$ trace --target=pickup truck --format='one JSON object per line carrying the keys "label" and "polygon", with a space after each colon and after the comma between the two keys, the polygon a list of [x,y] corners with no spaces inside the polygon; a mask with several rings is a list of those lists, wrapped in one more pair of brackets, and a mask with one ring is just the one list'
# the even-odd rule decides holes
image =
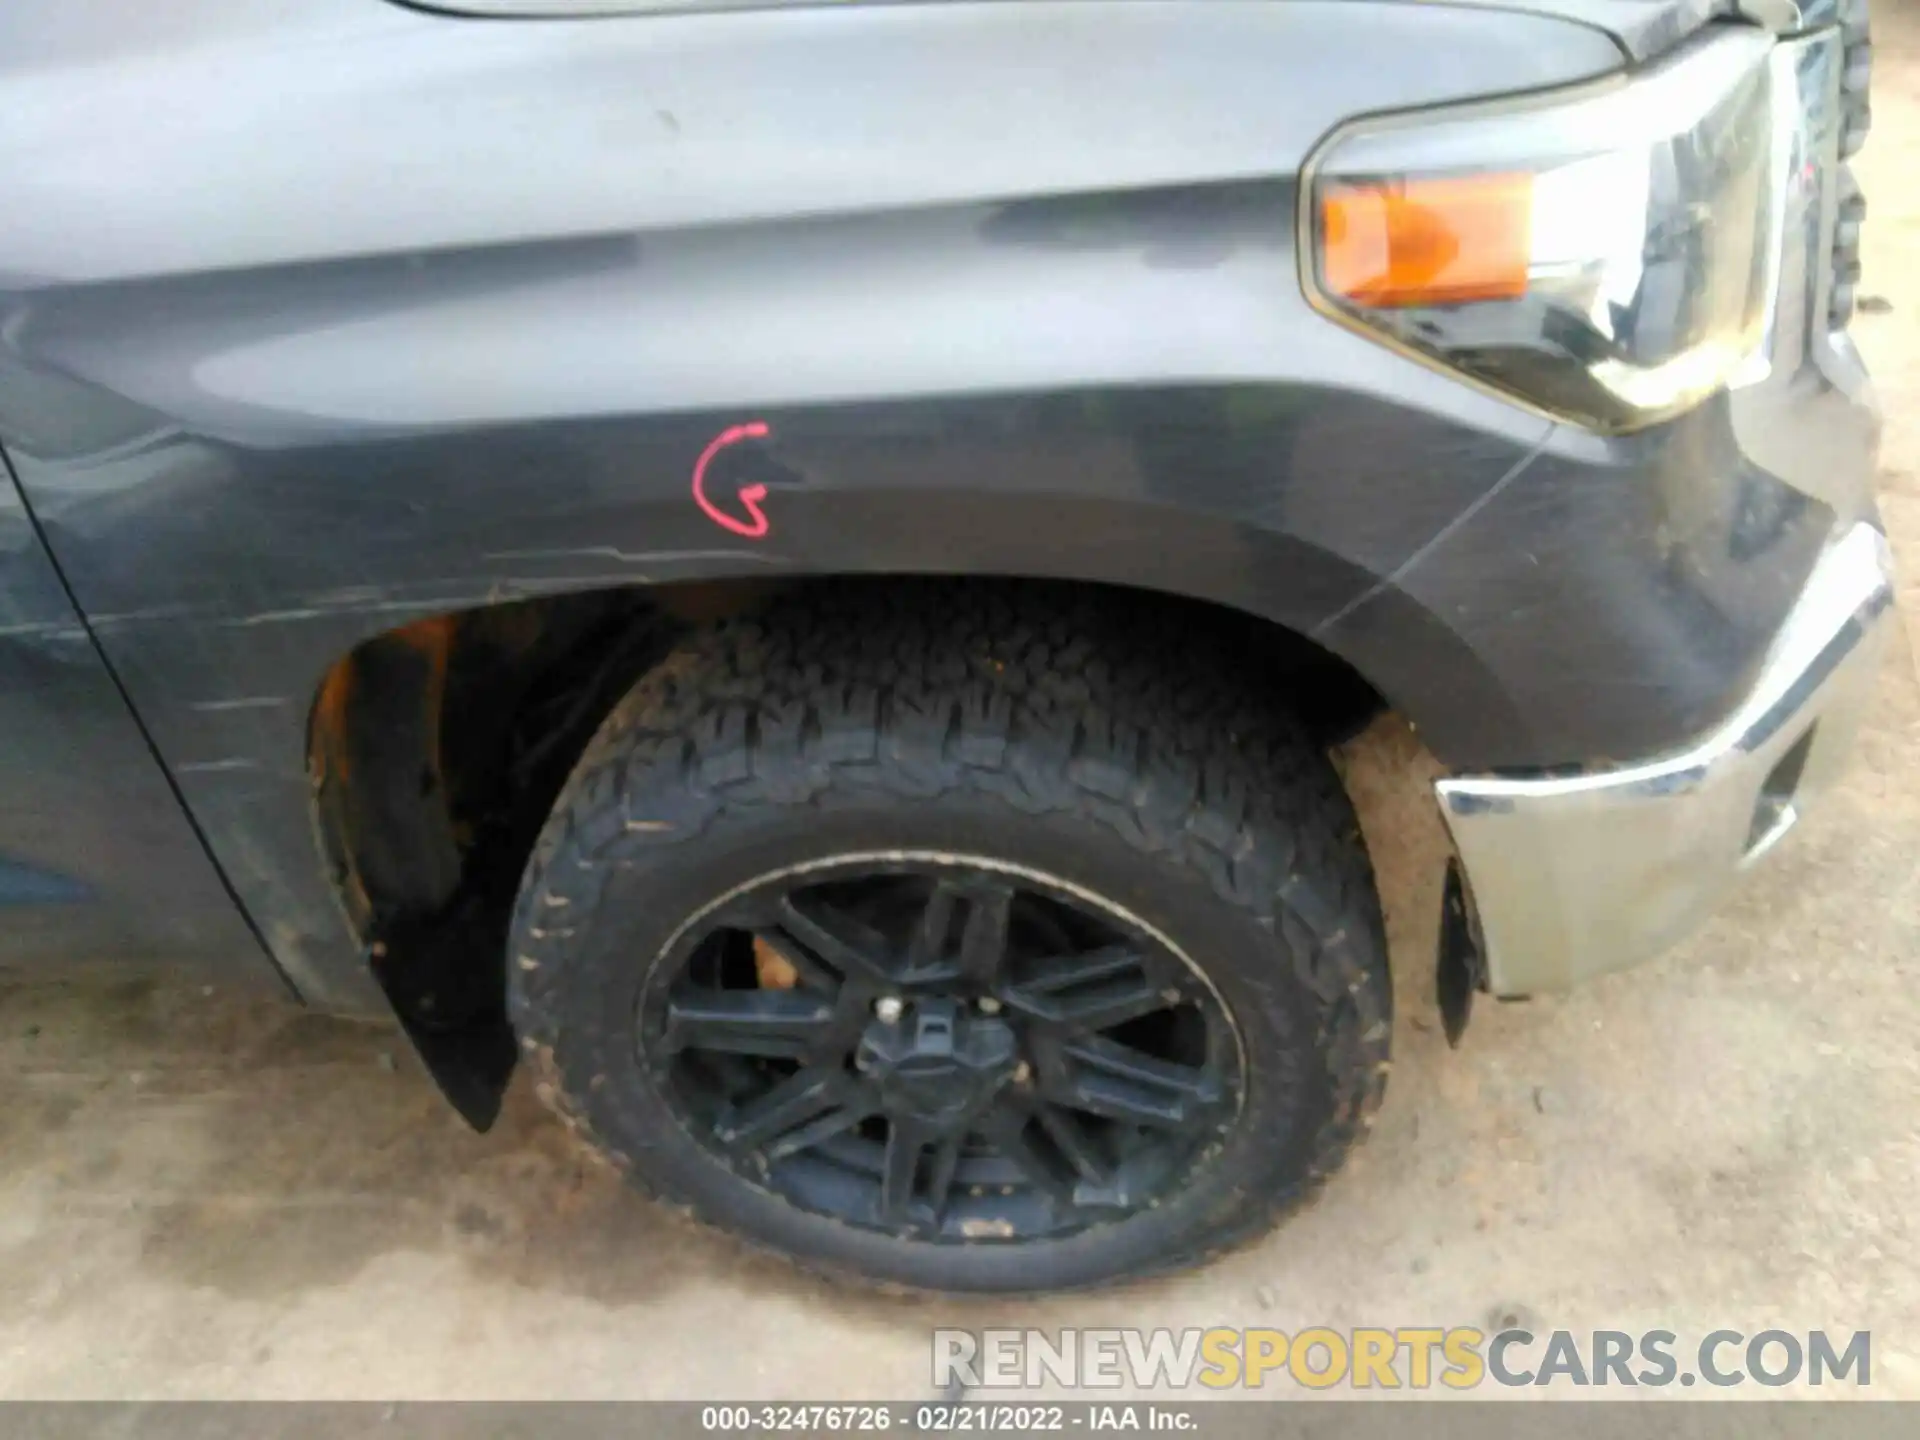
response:
{"label": "pickup truck", "polygon": [[1456,1039],[1475,994],[1524,998],[1633,964],[1680,938],[1791,831],[1846,758],[1891,621],[1889,555],[1872,496],[1877,413],[1848,329],[1864,204],[1846,166],[1868,126],[1868,16],[1853,0],[430,0],[61,0],[0,18],[0,965],[59,976],[96,962],[199,966],[325,1011],[398,1020],[453,1103],[484,1128],[516,1067],[591,1149],[651,1195],[812,1269],[916,1289],[998,1291],[1087,1286],[1197,1263],[1271,1226],[1334,1173],[1382,1103],[1392,1026],[1388,957],[1368,854],[1328,749],[1384,708],[1408,720],[1445,773],[1433,796],[1453,845],[1436,936],[1439,1005]]}

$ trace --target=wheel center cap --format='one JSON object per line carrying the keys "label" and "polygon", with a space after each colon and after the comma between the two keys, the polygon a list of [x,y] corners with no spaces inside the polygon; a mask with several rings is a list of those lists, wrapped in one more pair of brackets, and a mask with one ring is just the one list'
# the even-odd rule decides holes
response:
{"label": "wheel center cap", "polygon": [[910,1002],[903,1015],[892,1023],[875,1019],[861,1037],[855,1063],[876,1083],[888,1114],[928,1126],[952,1127],[981,1111],[1014,1072],[1018,1056],[1014,1030],[1002,1020],[968,1014],[955,1000],[921,999]]}

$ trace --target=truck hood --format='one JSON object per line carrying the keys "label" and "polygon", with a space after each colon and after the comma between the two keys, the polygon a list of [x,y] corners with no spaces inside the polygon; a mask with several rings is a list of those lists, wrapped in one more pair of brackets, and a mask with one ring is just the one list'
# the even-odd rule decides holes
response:
{"label": "truck hood", "polygon": [[1776,29],[1792,26],[1802,11],[1819,7],[1804,0],[1440,0],[1445,3],[1556,18],[1588,26],[1608,34],[1630,60],[1638,62],[1661,54],[1717,17],[1748,18]]}
{"label": "truck hood", "polygon": [[[1773,15],[1795,15],[1808,7],[1830,4],[1833,0],[1407,0],[1411,3],[1436,3],[1536,15],[1575,22],[1608,34],[1630,60],[1641,60],[1663,52],[1717,15],[1752,12],[1758,20]],[[426,9],[471,16],[543,17],[673,10],[691,11],[820,4],[830,0],[393,0]]]}

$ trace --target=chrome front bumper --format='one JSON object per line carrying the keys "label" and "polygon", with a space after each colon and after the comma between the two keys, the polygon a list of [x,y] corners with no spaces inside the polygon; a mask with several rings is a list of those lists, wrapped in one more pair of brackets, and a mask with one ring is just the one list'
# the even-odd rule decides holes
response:
{"label": "chrome front bumper", "polygon": [[1489,991],[1506,998],[1554,990],[1648,959],[1692,930],[1717,906],[1740,874],[1773,848],[1836,775],[1853,743],[1894,618],[1891,552],[1881,531],[1862,521],[1829,547],[1813,572],[1746,701],[1712,734],[1685,751],[1629,767],[1550,778],[1458,778],[1437,785],[1442,810],[1465,871],[1477,920]]}

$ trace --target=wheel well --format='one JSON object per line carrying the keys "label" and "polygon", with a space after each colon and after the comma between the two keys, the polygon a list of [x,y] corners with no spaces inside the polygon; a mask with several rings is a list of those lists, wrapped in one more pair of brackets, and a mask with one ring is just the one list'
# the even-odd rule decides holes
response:
{"label": "wheel well", "polygon": [[[881,576],[622,588],[511,602],[418,620],[365,640],[328,669],[310,712],[309,751],[317,832],[347,918],[370,956],[376,977],[440,1083],[471,1121],[489,1124],[517,1054],[504,1011],[505,935],[521,876],[547,815],[576,760],[612,706],[687,628],[779,604],[799,587],[826,584],[871,591],[874,604],[898,603],[899,579]],[[1382,707],[1378,696],[1348,664],[1291,631],[1212,603],[1156,594],[1153,603],[1183,610],[1182,625],[1232,631],[1233,653],[1270,672],[1328,744],[1357,729]],[[945,589],[991,585],[1113,590],[1093,583],[967,579],[911,582],[929,604]]]}

